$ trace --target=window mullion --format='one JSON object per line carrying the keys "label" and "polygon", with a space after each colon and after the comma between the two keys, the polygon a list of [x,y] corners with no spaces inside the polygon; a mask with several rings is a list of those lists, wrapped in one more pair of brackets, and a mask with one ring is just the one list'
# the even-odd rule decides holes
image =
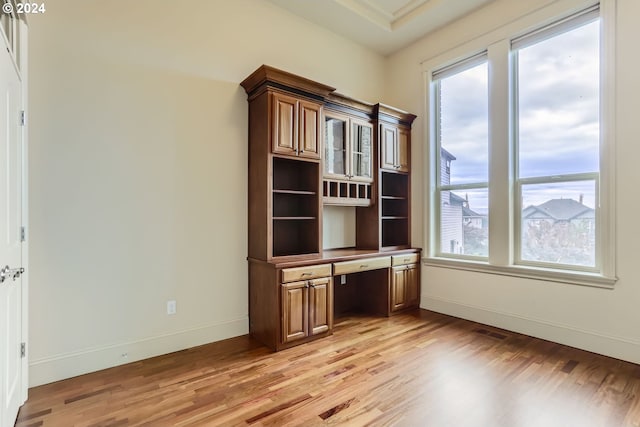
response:
{"label": "window mullion", "polygon": [[511,109],[510,90],[511,74],[509,64],[510,43],[507,39],[488,46],[489,73],[489,210],[491,214],[489,218],[489,263],[493,265],[506,266],[511,264],[513,259],[513,219],[512,210],[513,154],[510,119]]}

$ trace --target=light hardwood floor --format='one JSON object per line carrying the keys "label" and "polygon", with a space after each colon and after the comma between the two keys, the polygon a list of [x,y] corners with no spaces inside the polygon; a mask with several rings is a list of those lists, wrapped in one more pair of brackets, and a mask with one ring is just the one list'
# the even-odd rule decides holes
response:
{"label": "light hardwood floor", "polygon": [[31,389],[29,400],[20,412],[17,426],[279,426],[360,425],[518,427],[522,426],[603,427],[640,426],[640,366],[518,334],[422,310],[389,318],[349,317],[337,321],[333,336],[274,354],[244,336],[134,363]]}

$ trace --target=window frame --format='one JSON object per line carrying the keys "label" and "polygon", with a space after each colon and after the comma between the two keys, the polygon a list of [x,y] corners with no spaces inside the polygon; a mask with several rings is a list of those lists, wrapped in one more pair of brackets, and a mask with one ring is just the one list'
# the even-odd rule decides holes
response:
{"label": "window frame", "polygon": [[[614,221],[615,193],[615,129],[614,94],[615,0],[587,1],[564,0],[537,10],[423,62],[426,124],[425,128],[427,147],[424,160],[427,184],[425,188],[425,249],[423,261],[425,265],[582,285],[612,288],[617,279],[615,273],[615,225]],[[560,21],[570,21],[592,7],[599,7],[600,29],[600,171],[594,174],[569,174],[551,178],[555,181],[595,180],[596,204],[596,263],[595,268],[526,261],[522,262],[520,253],[521,237],[520,233],[522,185],[533,183],[538,179],[517,178],[516,124],[517,104],[514,97],[517,80],[513,74],[516,60],[512,44]],[[440,253],[439,189],[440,149],[437,133],[436,94],[433,73],[445,69],[455,69],[455,65],[486,51],[489,64],[489,163],[489,246],[489,259]],[[562,32],[571,31],[569,24]]]}

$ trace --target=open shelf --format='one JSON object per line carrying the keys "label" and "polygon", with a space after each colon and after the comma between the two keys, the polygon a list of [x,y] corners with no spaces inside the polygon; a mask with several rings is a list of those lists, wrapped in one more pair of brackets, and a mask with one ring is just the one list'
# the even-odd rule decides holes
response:
{"label": "open shelf", "polygon": [[410,242],[409,229],[409,176],[405,174],[381,172],[381,247],[408,247]]}
{"label": "open shelf", "polygon": [[273,196],[273,215],[274,219],[277,217],[317,217],[318,213],[318,203],[317,194],[313,193],[301,193],[279,192],[274,191]]}
{"label": "open shelf", "polygon": [[408,204],[406,199],[400,199],[396,198],[394,199],[382,199],[382,215],[383,219],[386,217],[408,217]]}
{"label": "open shelf", "polygon": [[409,229],[408,218],[401,218],[397,219],[382,219],[382,247],[403,247],[409,245]]}
{"label": "open shelf", "polygon": [[284,194],[304,195],[314,195],[318,193],[311,191],[289,190],[281,190],[275,189],[274,188],[273,193]]}
{"label": "open shelf", "polygon": [[371,206],[371,183],[355,182],[347,182],[336,180],[325,179],[323,182],[323,203],[327,205],[362,206]]}
{"label": "open shelf", "polygon": [[387,198],[404,199],[408,198],[409,188],[409,176],[406,174],[383,172],[381,174],[381,198]]}
{"label": "open shelf", "polygon": [[319,171],[319,163],[273,157],[273,190],[280,192],[287,192],[295,194],[304,193],[310,193],[314,194],[318,193],[319,179],[318,181]]}
{"label": "open shelf", "polygon": [[272,219],[273,219],[272,253],[274,257],[282,256],[303,255],[319,253],[319,213],[320,207],[319,178],[319,163],[273,157]]}
{"label": "open shelf", "polygon": [[319,253],[318,218],[298,218],[274,218],[273,225],[273,257],[281,256],[300,255]]}

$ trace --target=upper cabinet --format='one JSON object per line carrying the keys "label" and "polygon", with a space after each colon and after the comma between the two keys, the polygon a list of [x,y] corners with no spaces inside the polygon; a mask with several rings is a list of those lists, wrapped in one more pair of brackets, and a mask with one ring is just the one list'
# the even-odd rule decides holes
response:
{"label": "upper cabinet", "polygon": [[395,250],[410,248],[411,219],[410,132],[415,115],[381,104],[371,104],[336,93],[332,87],[267,66],[261,66],[241,83],[248,95],[249,107],[248,245],[249,259],[287,261],[290,257],[310,259],[320,257],[323,251],[323,205],[355,206],[355,246],[359,249]]}
{"label": "upper cabinet", "polygon": [[381,169],[403,172],[409,172],[410,168],[409,157],[410,159],[409,146],[410,131],[397,126],[383,123],[380,123],[380,130],[381,156]]}
{"label": "upper cabinet", "polygon": [[323,147],[323,204],[328,205],[336,205],[366,207],[372,205],[372,186],[375,180],[378,169],[377,164],[377,142],[373,118],[375,106],[337,93],[331,93],[326,99],[324,108]]}
{"label": "upper cabinet", "polygon": [[275,92],[272,95],[272,104],[274,119],[273,124],[272,149],[274,153],[292,156],[314,159],[320,159],[320,144],[322,132],[321,124],[322,116],[322,104]]}
{"label": "upper cabinet", "polygon": [[263,260],[282,259],[286,257],[319,257],[322,251],[322,192],[321,148],[324,99],[334,88],[263,65],[243,81],[242,85],[247,92],[249,103],[249,161],[248,192],[249,196],[248,223],[249,228],[248,249],[250,258]]}
{"label": "upper cabinet", "polygon": [[324,178],[330,178],[368,182],[373,182],[373,169],[372,165],[373,153],[373,126],[368,122],[337,113],[326,112],[325,116],[324,143]]}

